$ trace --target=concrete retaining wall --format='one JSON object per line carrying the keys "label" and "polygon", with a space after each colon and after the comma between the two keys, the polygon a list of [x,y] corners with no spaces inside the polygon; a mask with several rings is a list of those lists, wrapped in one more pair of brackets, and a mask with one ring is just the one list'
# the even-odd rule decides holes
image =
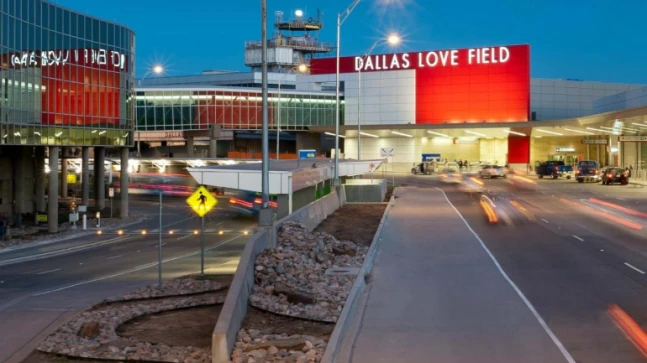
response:
{"label": "concrete retaining wall", "polygon": [[256,257],[265,249],[276,245],[276,239],[280,226],[287,221],[294,221],[302,223],[311,231],[325,219],[342,205],[345,197],[342,189],[341,198],[334,190],[328,195],[307,205],[277,222],[274,226],[257,232],[249,238],[242,255],[236,272],[212,335],[212,363],[228,363],[236,340],[237,333],[240,329],[248,308],[248,300],[254,284],[254,270]]}
{"label": "concrete retaining wall", "polygon": [[347,202],[371,202],[378,203],[383,202],[386,195],[387,189],[386,180],[382,179],[348,179],[344,185],[344,189],[346,194]]}

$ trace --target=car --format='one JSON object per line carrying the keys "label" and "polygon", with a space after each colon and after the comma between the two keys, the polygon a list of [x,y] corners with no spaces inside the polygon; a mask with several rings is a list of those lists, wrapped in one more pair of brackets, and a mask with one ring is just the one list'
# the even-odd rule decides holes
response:
{"label": "car", "polygon": [[494,178],[496,177],[507,178],[507,172],[505,168],[501,166],[490,164],[491,165],[487,165],[483,166],[479,172],[479,176],[482,178]]}
{"label": "car", "polygon": [[579,184],[585,181],[589,181],[598,182],[601,180],[600,167],[598,162],[594,160],[584,160],[579,162],[577,167],[576,174],[576,178]]}
{"label": "car", "polygon": [[613,183],[619,183],[622,185],[627,185],[629,177],[626,169],[618,167],[611,167],[605,169],[602,173],[601,179],[603,184],[609,185]]}

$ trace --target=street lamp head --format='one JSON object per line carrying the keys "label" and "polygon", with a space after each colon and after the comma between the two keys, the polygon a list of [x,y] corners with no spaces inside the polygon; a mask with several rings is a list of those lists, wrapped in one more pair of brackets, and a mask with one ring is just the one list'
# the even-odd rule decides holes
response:
{"label": "street lamp head", "polygon": [[306,73],[308,69],[308,67],[307,65],[302,63],[303,64],[300,64],[297,68],[298,72],[302,73]]}
{"label": "street lamp head", "polygon": [[299,9],[300,10],[296,10],[295,12],[295,16],[299,18],[300,18],[304,15],[303,11]]}
{"label": "street lamp head", "polygon": [[164,68],[160,65],[155,65],[152,69],[153,72],[158,75],[163,73],[164,72]]}
{"label": "street lamp head", "polygon": [[401,42],[401,38],[397,33],[396,35],[395,33],[388,36],[387,41],[390,44],[388,45],[394,46],[399,45]]}

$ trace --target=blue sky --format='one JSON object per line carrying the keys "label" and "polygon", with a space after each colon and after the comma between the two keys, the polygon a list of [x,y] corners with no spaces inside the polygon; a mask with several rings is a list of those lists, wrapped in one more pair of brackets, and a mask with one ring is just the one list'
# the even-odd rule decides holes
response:
{"label": "blue sky", "polygon": [[[396,51],[414,51],[528,43],[531,47],[532,77],[551,78],[570,78],[583,80],[647,84],[647,33],[645,19],[647,0],[492,0],[435,1],[423,0],[362,0],[343,26],[341,47],[342,55],[362,54],[379,37],[391,31],[398,31],[406,40]],[[103,2],[92,0],[57,0],[58,4],[127,25],[137,33],[137,75],[145,74],[147,68],[158,62],[165,64],[168,75],[196,74],[208,69],[244,71],[244,41],[260,39],[260,1],[242,0],[114,0]],[[287,14],[301,8],[309,15],[315,15],[318,7],[324,12],[324,28],[318,36],[321,41],[335,42],[335,14],[346,9],[351,0],[268,0],[268,23],[270,36],[275,10],[282,10]],[[386,53],[392,50],[381,48],[375,52]],[[382,2],[393,2],[385,7]]]}

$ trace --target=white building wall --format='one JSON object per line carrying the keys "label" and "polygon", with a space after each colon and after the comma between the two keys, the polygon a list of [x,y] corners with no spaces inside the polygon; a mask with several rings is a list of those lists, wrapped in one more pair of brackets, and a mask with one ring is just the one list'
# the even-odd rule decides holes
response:
{"label": "white building wall", "polygon": [[638,107],[647,105],[647,87],[644,87],[604,97],[598,99],[594,101],[594,113],[599,113],[615,111]]}

